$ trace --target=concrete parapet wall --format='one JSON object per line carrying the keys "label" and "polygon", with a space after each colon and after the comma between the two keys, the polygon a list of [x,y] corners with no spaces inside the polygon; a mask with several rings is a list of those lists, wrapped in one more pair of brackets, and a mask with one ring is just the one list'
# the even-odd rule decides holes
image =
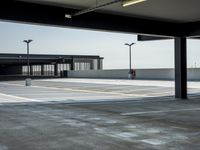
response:
{"label": "concrete parapet wall", "polygon": [[121,79],[126,79],[128,78],[128,74],[129,70],[127,69],[120,69],[118,70],[95,70],[79,71],[68,71],[68,77],[73,78],[106,78]]}
{"label": "concrete parapet wall", "polygon": [[136,69],[136,79],[151,79],[156,80],[154,79],[161,80],[173,80],[174,78],[174,69]]}
{"label": "concrete parapet wall", "polygon": [[193,81],[197,80],[195,81],[199,80],[200,82],[200,68],[189,68],[188,71],[188,80],[195,80]]}
{"label": "concrete parapet wall", "polygon": [[[92,78],[117,79],[128,79],[128,75],[129,71],[128,69],[120,69],[116,70],[96,70],[78,71],[68,71],[68,77],[71,78]],[[174,80],[174,69],[136,69],[136,75],[135,79],[140,79],[157,80]],[[200,80],[200,68],[189,68],[188,71],[188,80]]]}

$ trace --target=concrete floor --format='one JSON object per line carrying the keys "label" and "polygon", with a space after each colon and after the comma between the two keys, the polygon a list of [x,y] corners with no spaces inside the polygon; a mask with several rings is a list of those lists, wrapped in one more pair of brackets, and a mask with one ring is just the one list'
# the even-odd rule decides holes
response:
{"label": "concrete floor", "polygon": [[152,101],[116,103],[92,104],[38,104],[16,105],[4,105],[0,106],[0,150],[20,150],[24,149],[29,150],[111,150],[133,150],[149,150],[153,149],[166,150],[186,150],[190,149],[195,150],[199,150],[200,144],[200,100],[191,100],[189,101]]}
{"label": "concrete floor", "polygon": [[69,80],[65,82],[52,81],[33,81],[34,87],[24,87],[22,81],[0,83],[0,150],[95,150],[174,150],[199,150],[200,144],[200,101],[198,97],[198,88],[195,88],[196,96],[187,100],[174,100],[173,96],[167,96],[166,93],[174,89],[169,86],[163,86],[164,82],[159,86],[142,85],[126,84],[116,85],[116,82],[111,84],[99,83],[94,83],[78,82]]}
{"label": "concrete floor", "polygon": [[173,98],[174,92],[174,88],[167,85],[168,83],[163,86],[163,81],[161,82],[156,86],[154,86],[155,83],[148,84],[143,81],[137,81],[133,82],[129,80],[98,80],[90,79],[92,80],[87,79],[83,80],[77,79],[52,79],[48,80],[35,80],[32,82],[33,86],[29,87],[24,87],[24,81],[0,82],[0,103],[10,103],[33,102],[43,102],[41,103],[50,102],[62,102],[71,103],[75,102],[106,101],[114,101],[118,100],[121,101],[130,100],[137,99],[135,100],[146,98],[146,97],[151,98],[162,96]]}

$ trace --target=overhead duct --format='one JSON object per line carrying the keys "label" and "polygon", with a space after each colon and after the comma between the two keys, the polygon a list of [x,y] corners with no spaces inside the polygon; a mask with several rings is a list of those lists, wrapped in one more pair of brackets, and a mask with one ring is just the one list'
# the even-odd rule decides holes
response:
{"label": "overhead duct", "polygon": [[121,2],[123,7],[129,6],[135,4],[146,1],[147,0],[113,0],[113,1],[105,3],[98,5],[97,5],[94,7],[88,8],[77,12],[73,14],[65,14],[65,17],[68,18],[72,18],[72,17],[81,15],[87,13],[95,11],[103,7],[114,4],[120,2]]}

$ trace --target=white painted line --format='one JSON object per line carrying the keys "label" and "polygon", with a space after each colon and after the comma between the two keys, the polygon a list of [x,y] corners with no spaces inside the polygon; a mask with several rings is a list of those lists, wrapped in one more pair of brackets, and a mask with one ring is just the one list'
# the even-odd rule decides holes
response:
{"label": "white painted line", "polygon": [[172,91],[164,91],[160,92],[148,91],[152,93],[150,94],[156,94],[169,93],[173,93],[175,91],[171,90]]}
{"label": "white painted line", "polygon": [[0,83],[0,84],[5,85],[10,85],[21,86],[25,87],[25,85],[12,83],[7,83],[4,82]]}
{"label": "white painted line", "polygon": [[138,112],[123,113],[121,113],[119,114],[125,116],[134,115],[149,114],[160,113],[176,112],[193,111],[200,111],[200,108],[191,108],[189,109],[184,109],[172,110],[158,111],[152,111]]}
{"label": "white painted line", "polygon": [[157,146],[158,145],[162,145],[166,143],[167,142],[163,141],[156,139],[145,139],[140,141],[146,143]]}
{"label": "white painted line", "polygon": [[[13,95],[20,96],[42,96],[47,97],[47,96],[51,97],[58,96],[56,97],[63,96],[68,96],[73,95],[71,94],[73,93],[65,93],[61,92],[63,93],[59,92],[61,93],[55,92],[54,93],[49,91],[45,93],[19,93],[21,94],[16,93]],[[74,95],[74,92],[73,94]]]}
{"label": "white painted line", "polygon": [[[25,98],[25,97],[18,97],[18,96],[8,95],[8,94],[3,94],[3,93],[0,93],[0,98],[2,95],[3,97],[12,98],[12,100],[10,100],[10,102],[20,102],[18,100],[23,101],[23,102],[33,101],[34,102],[34,101],[37,101],[37,102],[41,100],[31,99],[30,98]],[[14,99],[14,100],[13,99]],[[1,101],[0,102],[1,102]]]}
{"label": "white painted line", "polygon": [[[133,91],[134,92],[139,91],[143,92],[141,91],[154,90],[166,89],[166,87],[144,87],[146,88],[133,89],[129,90],[132,92]],[[134,85],[133,84],[133,86],[134,86]]]}
{"label": "white painted line", "polygon": [[180,129],[185,130],[189,129],[187,128],[175,126],[171,126],[171,128]]}
{"label": "white painted line", "polygon": [[73,79],[75,78],[71,79],[73,78],[69,78],[65,79],[42,79],[37,81],[44,81],[59,82],[63,82],[80,83],[91,83],[96,84],[119,85],[130,85],[147,86],[153,86],[170,87],[174,87],[174,81],[170,81],[156,80],[122,80],[118,79],[120,80],[112,79],[83,79],[79,78]]}
{"label": "white painted line", "polygon": [[103,100],[107,99],[105,100],[111,100],[109,99],[114,100],[112,99],[117,100],[121,100],[121,98],[112,96],[100,96],[96,97],[97,96],[93,97],[66,97],[52,98],[46,97],[48,98],[40,98],[41,100],[46,101],[72,101],[70,100],[77,101],[89,101],[94,100],[92,101],[96,100],[95,101],[99,100]]}
{"label": "white painted line", "polygon": [[[82,83],[91,83],[95,84],[118,85],[128,85],[145,86],[152,86],[157,87],[155,86],[162,87],[174,87],[174,81],[156,80],[128,80],[106,79],[90,79],[72,78],[69,78],[65,79],[46,79],[36,80],[39,81],[46,81],[55,82],[59,82]],[[194,88],[199,89],[200,87],[200,82],[198,81],[189,81],[188,84],[188,88]]]}

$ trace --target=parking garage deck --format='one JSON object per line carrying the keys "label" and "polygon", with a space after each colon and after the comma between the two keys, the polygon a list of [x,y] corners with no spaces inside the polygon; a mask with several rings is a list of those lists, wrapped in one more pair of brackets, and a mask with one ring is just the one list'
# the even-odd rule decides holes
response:
{"label": "parking garage deck", "polygon": [[33,86],[29,87],[24,87],[24,81],[19,81],[1,82],[0,85],[1,92],[0,97],[0,150],[19,150],[23,149],[30,150],[58,150],[56,149],[64,150],[68,149],[73,150],[79,149],[84,150],[108,150],[119,149],[128,150],[132,149],[141,150],[151,149],[160,150],[174,150],[181,149],[186,150],[191,149],[195,150],[199,149],[200,129],[200,121],[199,117],[200,107],[200,102],[198,96],[198,82],[190,84],[192,97],[188,100],[176,100],[169,93],[173,93],[173,82],[165,81],[139,81],[121,80],[67,79],[50,79],[48,80],[33,80]]}

